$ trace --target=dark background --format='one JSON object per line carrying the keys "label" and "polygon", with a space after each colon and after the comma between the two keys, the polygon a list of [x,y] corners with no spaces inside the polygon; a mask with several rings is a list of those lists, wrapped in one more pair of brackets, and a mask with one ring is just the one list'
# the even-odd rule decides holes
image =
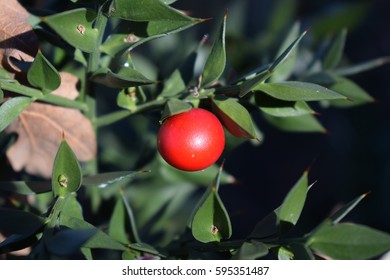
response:
{"label": "dark background", "polygon": [[[390,64],[376,69],[350,77],[375,98],[376,103],[347,109],[327,109],[320,113],[319,120],[328,130],[328,135],[289,133],[281,132],[265,123],[254,115],[265,135],[265,142],[258,147],[246,142],[227,156],[225,169],[237,177],[239,185],[227,186],[221,190],[222,197],[227,200],[232,199],[236,202],[225,205],[230,213],[236,235],[249,233],[256,222],[280,203],[288,191],[305,170],[310,167],[310,182],[318,181],[308,194],[308,200],[296,231],[307,232],[341,204],[349,201],[363,193],[371,192],[366,198],[346,219],[354,222],[361,223],[390,232],[390,93],[388,87],[390,72]],[[229,27],[242,26],[240,36],[248,40],[270,36],[270,23],[273,9],[279,5],[290,9],[279,15],[283,18],[275,20],[289,25],[296,20],[300,21],[304,29],[309,28],[309,35],[315,43],[343,27],[348,27],[348,34],[344,57],[353,64],[383,56],[390,55],[389,17],[390,1],[220,1],[179,1],[176,6],[191,11],[193,16],[218,18],[228,9],[230,24],[227,31],[229,39]],[[237,63],[242,68],[251,68],[250,64],[258,62],[256,57],[244,57],[248,63]],[[200,35],[214,26],[211,20],[197,29]],[[228,43],[228,57],[236,55],[234,51],[245,53],[245,49],[231,50]],[[285,27],[280,27],[281,35],[285,31]]]}

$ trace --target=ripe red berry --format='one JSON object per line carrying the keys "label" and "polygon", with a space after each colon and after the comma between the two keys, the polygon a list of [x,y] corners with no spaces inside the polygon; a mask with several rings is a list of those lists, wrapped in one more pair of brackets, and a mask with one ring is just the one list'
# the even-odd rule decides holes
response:
{"label": "ripe red berry", "polygon": [[186,171],[196,171],[204,169],[216,162],[222,153],[225,143],[225,137],[223,128],[217,117],[213,114],[206,110],[198,108],[194,108],[188,111],[170,117],[164,121],[157,135],[157,148],[163,158],[171,165],[179,169]]}

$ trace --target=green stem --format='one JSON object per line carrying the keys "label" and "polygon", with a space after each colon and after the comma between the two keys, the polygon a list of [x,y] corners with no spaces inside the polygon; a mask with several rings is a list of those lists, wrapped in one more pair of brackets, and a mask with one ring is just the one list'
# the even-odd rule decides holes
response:
{"label": "green stem", "polygon": [[123,119],[129,116],[143,112],[154,108],[158,108],[165,104],[166,100],[164,99],[157,99],[146,103],[139,105],[135,111],[121,110],[110,113],[107,114],[100,117],[95,120],[94,124],[96,127],[100,127],[108,125],[114,123]]}

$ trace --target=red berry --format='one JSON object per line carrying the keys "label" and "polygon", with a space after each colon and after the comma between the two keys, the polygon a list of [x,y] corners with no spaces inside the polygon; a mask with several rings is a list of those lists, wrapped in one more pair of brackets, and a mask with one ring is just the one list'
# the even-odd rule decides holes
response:
{"label": "red berry", "polygon": [[223,128],[217,117],[213,114],[206,110],[198,108],[194,108],[188,111],[170,117],[164,121],[157,135],[157,147],[162,157],[172,166],[185,171],[196,171],[204,169],[216,162],[222,153],[225,143],[225,137]]}

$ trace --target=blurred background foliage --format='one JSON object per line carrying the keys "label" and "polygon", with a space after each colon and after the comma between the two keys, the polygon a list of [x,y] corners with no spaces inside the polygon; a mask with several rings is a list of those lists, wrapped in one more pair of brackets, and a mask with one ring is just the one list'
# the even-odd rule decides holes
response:
{"label": "blurred background foliage", "polygon": [[[372,192],[347,218],[353,221],[390,232],[390,112],[390,98],[387,79],[390,75],[390,64],[379,68],[350,77],[375,98],[376,103],[344,109],[332,107],[325,109],[319,106],[315,108],[320,114],[318,118],[329,133],[287,133],[279,130],[264,121],[259,112],[252,114],[264,136],[264,141],[258,146],[247,140],[233,150],[227,149],[223,156],[225,160],[225,170],[235,178],[235,183],[222,185],[219,192],[230,215],[233,227],[233,239],[248,236],[255,224],[278,205],[305,169],[310,168],[310,181],[318,181],[309,193],[307,203],[294,234],[306,233],[331,213],[338,206],[366,192]],[[272,61],[288,31],[296,21],[300,21],[302,30],[310,29],[300,44],[300,63],[305,64],[330,36],[344,28],[349,29],[343,63],[352,64],[390,55],[390,39],[387,33],[390,27],[390,20],[386,12],[390,10],[389,0],[364,1],[252,0],[188,0],[176,2],[173,6],[190,12],[193,17],[209,18],[211,19],[188,30],[147,43],[134,51],[132,57],[139,70],[151,79],[161,80],[167,77],[182,59],[197,46],[204,35],[214,33],[224,12],[228,10],[228,23],[226,33],[228,62],[234,70],[228,75],[235,76]],[[99,172],[148,169],[153,171],[130,181],[125,192],[134,210],[141,236],[148,241],[159,240],[160,245],[170,241],[172,234],[181,229],[206,186],[210,184],[215,172],[210,175],[184,174],[167,167],[156,154],[155,139],[160,111],[142,115],[136,115],[99,130]],[[111,188],[99,189],[100,195],[92,201],[92,210],[85,209],[88,219],[95,224],[109,223],[118,188],[124,187],[122,182]],[[117,91],[101,86],[97,95],[100,115],[116,109]],[[62,11],[69,5],[71,1],[22,1],[33,10],[43,8],[53,11]],[[13,179],[21,175],[13,174],[9,166],[0,171],[2,178]],[[153,94],[153,90],[146,89],[146,94]],[[227,177],[224,182],[232,182],[231,177]]]}

